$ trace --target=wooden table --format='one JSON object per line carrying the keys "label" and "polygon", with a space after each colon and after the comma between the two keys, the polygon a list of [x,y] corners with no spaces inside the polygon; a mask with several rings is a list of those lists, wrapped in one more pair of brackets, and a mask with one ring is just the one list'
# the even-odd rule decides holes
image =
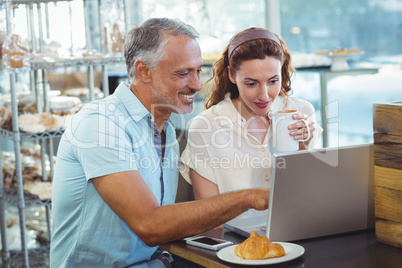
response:
{"label": "wooden table", "polygon": [[[343,234],[292,242],[305,247],[305,254],[294,260],[288,262],[266,266],[272,268],[299,268],[303,267],[308,268],[340,268],[380,268],[384,267],[389,268],[398,268],[402,267],[402,249],[377,242],[374,229],[366,230]],[[216,252],[187,245],[184,241],[177,241],[161,246],[161,248],[170,252],[175,255],[195,263],[204,267],[246,267],[241,265],[236,265],[222,261],[217,257]],[[242,242],[245,238],[226,229],[222,228],[209,231],[203,234],[214,237],[229,240],[236,244]]]}
{"label": "wooden table", "polygon": [[[160,246],[161,248],[168,251],[172,254],[180,257],[202,266],[205,267],[244,267],[242,266],[238,266],[225,262],[221,260],[217,257],[216,251],[213,251],[189,245],[187,245],[185,241],[181,240]],[[234,244],[241,243],[245,238],[241,236],[236,234],[229,230],[225,228],[221,228],[217,229],[214,229],[202,234],[204,235],[227,240],[234,242]]]}

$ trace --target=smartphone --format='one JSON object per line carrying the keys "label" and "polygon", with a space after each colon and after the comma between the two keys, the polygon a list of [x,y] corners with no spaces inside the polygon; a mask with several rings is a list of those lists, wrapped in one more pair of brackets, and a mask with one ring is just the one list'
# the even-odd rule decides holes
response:
{"label": "smartphone", "polygon": [[187,244],[203,248],[211,250],[215,250],[215,251],[225,247],[233,244],[232,242],[224,240],[206,236],[199,236],[197,237],[185,239]]}

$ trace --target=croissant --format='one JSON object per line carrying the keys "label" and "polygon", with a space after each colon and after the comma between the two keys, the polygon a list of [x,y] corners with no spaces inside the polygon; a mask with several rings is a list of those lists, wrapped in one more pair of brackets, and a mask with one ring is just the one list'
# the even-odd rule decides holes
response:
{"label": "croissant", "polygon": [[269,258],[280,257],[285,255],[285,251],[283,247],[279,244],[271,242],[267,237],[263,237],[259,236],[257,232],[253,231],[249,237],[244,242],[237,245],[234,250],[235,254],[245,259],[252,260],[256,260]]}

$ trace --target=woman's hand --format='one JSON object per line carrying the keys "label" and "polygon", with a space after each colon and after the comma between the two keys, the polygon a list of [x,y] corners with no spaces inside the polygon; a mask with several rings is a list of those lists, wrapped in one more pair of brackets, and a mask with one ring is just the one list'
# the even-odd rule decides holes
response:
{"label": "woman's hand", "polygon": [[310,148],[309,147],[310,142],[314,136],[315,126],[315,122],[311,121],[306,114],[302,113],[297,113],[292,116],[293,119],[298,120],[303,119],[307,122],[308,126],[305,125],[303,121],[299,121],[295,123],[288,126],[288,128],[290,131],[290,135],[296,140],[302,140],[307,139],[308,135],[307,127],[309,128],[310,132],[310,136],[308,140],[304,142],[299,142],[299,150],[302,150]]}

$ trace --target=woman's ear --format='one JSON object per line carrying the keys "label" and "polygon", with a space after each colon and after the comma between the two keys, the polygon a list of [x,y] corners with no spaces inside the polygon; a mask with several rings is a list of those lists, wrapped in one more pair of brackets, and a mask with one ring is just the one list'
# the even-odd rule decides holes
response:
{"label": "woman's ear", "polygon": [[235,76],[234,76],[231,68],[230,67],[229,65],[228,68],[227,66],[229,79],[233,84],[236,84]]}
{"label": "woman's ear", "polygon": [[135,70],[138,77],[140,79],[145,83],[150,83],[151,81],[151,72],[147,65],[142,61],[141,60],[137,60],[135,63]]}

